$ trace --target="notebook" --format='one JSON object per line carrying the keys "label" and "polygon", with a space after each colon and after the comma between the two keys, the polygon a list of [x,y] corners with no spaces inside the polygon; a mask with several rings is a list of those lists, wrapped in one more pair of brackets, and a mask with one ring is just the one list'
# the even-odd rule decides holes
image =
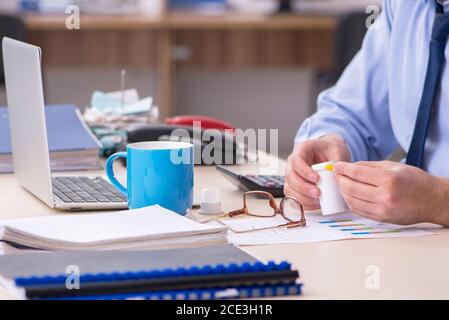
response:
{"label": "notebook", "polygon": [[93,214],[76,214],[26,218],[0,221],[0,241],[4,241],[13,245],[51,251],[98,250],[142,250],[180,248],[215,245],[227,243],[227,232],[225,226],[213,226],[201,224],[162,207],[156,205],[139,209]]}
{"label": "notebook", "polygon": [[[99,155],[100,143],[93,134],[84,122],[78,109],[73,105],[50,105],[45,108],[48,142],[49,146],[52,171],[67,171],[96,169],[100,168]],[[0,107],[0,173],[6,173],[13,172],[8,111],[6,107]]]}
{"label": "notebook", "polygon": [[[0,257],[0,283],[12,295],[19,298],[48,298],[67,297],[105,298],[123,294],[123,298],[142,295],[158,295],[162,298],[169,293],[212,293],[211,291],[233,289],[238,291],[244,288],[270,286],[296,286],[299,275],[288,262],[274,263],[262,263],[236,247],[228,245],[203,248],[179,249],[148,251],[107,251],[97,252],[87,251],[52,253],[31,253],[20,255]],[[74,271],[78,272],[78,287],[67,286],[67,279],[73,279]]]}

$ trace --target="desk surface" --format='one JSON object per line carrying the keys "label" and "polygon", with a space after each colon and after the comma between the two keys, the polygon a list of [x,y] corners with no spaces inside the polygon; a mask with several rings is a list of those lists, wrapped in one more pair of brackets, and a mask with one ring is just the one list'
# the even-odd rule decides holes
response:
{"label": "desk surface", "polygon": [[[437,235],[424,237],[369,240],[354,240],[305,244],[244,247],[243,249],[262,261],[275,260],[289,260],[300,270],[304,287],[303,299],[449,299],[449,230],[437,230]],[[0,219],[49,215],[59,215],[63,213],[52,210],[21,188],[17,183],[13,175],[0,175],[0,202],[2,206],[0,213]],[[218,174],[213,167],[197,167],[195,175],[195,193],[204,187],[213,185],[220,186],[225,210],[235,209],[241,206],[241,193]],[[368,276],[367,271],[368,266],[377,266],[379,271],[380,290],[369,290],[366,286]],[[244,167],[239,170],[250,172],[255,171],[255,167]],[[124,177],[124,169],[118,170],[118,176]],[[7,296],[0,294],[0,298],[7,298]]]}

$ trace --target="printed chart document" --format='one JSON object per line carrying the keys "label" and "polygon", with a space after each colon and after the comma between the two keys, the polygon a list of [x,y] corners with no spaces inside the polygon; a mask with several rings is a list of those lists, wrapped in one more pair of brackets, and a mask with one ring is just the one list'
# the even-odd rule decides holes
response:
{"label": "printed chart document", "polygon": [[[383,238],[406,237],[411,237],[433,235],[430,231],[413,227],[407,227],[389,224],[380,223],[360,217],[352,213],[346,213],[326,217],[318,214],[310,214],[306,216],[307,224],[305,227],[288,228],[282,227],[277,228],[275,227],[286,222],[280,215],[270,218],[242,217],[221,220],[221,223],[229,227],[230,229],[228,234],[229,242],[235,245],[261,245],[276,244],[303,243],[352,239]],[[267,229],[271,227],[275,228]]]}

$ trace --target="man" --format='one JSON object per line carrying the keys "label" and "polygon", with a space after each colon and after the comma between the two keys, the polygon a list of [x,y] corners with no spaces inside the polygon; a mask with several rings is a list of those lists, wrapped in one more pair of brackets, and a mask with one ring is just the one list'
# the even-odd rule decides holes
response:
{"label": "man", "polygon": [[[449,89],[449,69],[444,59],[449,56],[447,41],[449,34],[449,0],[385,0],[382,13],[367,33],[362,48],[340,78],[336,86],[322,93],[318,100],[318,111],[303,123],[296,138],[293,152],[289,158],[286,176],[285,194],[298,198],[308,210],[318,209],[320,192],[316,185],[319,177],[311,168],[312,164],[333,160],[338,161],[335,167],[338,182],[343,196],[349,206],[355,213],[374,220],[405,225],[424,222],[429,222],[449,226]],[[399,145],[408,152],[406,163],[384,161]]]}

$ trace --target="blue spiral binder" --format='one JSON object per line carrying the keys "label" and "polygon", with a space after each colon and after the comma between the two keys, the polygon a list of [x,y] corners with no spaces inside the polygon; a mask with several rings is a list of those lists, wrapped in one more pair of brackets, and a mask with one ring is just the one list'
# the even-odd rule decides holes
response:
{"label": "blue spiral binder", "polygon": [[[275,263],[273,260],[265,264],[260,262],[250,263],[222,265],[218,265],[214,266],[208,265],[201,267],[193,266],[189,268],[182,268],[146,271],[130,272],[119,272],[91,274],[85,274],[80,276],[80,283],[108,282],[129,281],[136,280],[169,278],[195,276],[203,276],[221,274],[255,273],[258,272],[283,271],[288,271],[292,269],[291,264],[285,261],[280,263]],[[21,277],[15,278],[15,285],[23,287],[28,286],[59,284],[65,284],[68,275],[47,275],[45,276]]]}
{"label": "blue spiral binder", "polygon": [[216,288],[208,289],[184,290],[147,292],[143,293],[136,293],[116,294],[89,296],[82,296],[55,298],[50,298],[45,300],[131,300],[210,300],[229,299],[252,298],[300,295],[302,292],[302,284],[286,284],[282,285],[275,285],[255,286],[231,288],[234,293],[230,295],[226,295],[226,293],[229,289]]}

